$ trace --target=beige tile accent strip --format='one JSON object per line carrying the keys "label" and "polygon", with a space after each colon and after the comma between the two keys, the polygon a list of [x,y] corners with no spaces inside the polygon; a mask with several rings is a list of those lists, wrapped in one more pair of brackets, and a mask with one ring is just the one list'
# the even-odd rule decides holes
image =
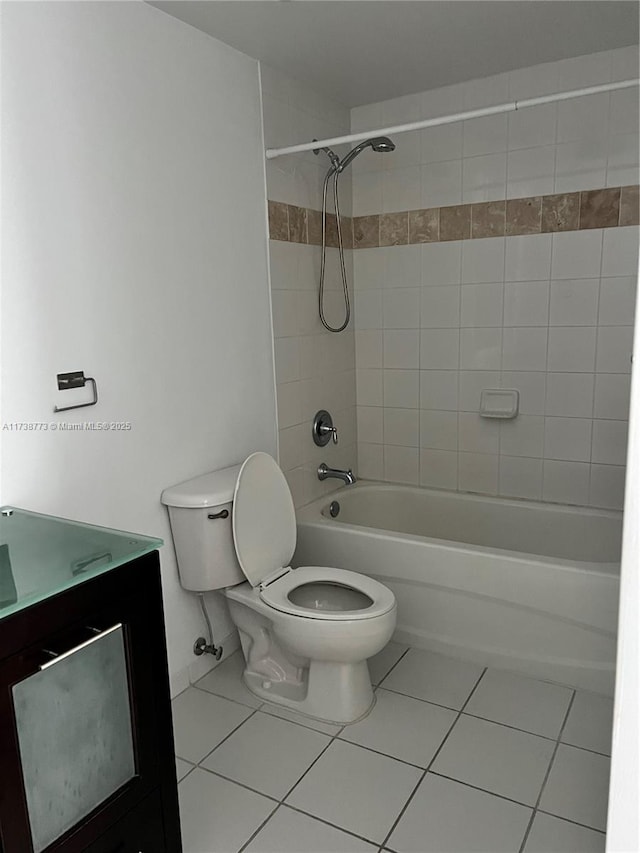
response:
{"label": "beige tile accent strip", "polygon": [[[557,232],[640,224],[639,207],[639,187],[635,185],[585,191],[380,214],[341,219],[344,248],[362,248]],[[315,245],[321,245],[322,224],[320,211],[272,201],[268,201],[269,230],[271,239]],[[327,246],[338,247],[337,224],[335,215],[327,214]]]}

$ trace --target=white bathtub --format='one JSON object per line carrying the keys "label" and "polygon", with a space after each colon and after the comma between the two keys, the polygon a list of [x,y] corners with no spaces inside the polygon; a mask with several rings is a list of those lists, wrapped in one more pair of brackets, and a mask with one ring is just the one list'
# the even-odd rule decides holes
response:
{"label": "white bathtub", "polygon": [[[360,572],[381,581],[392,589],[398,601],[398,624],[394,639],[419,647],[604,693],[612,693],[614,680],[622,513],[487,497],[361,481],[314,502],[298,511],[298,542],[293,565],[329,565]],[[333,519],[328,511],[331,500],[340,502],[339,515]]]}

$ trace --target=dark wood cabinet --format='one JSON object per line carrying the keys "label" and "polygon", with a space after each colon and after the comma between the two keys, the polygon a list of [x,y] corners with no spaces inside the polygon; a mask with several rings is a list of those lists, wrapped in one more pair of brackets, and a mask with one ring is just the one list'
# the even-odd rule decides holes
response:
{"label": "dark wood cabinet", "polygon": [[[30,825],[29,796],[24,778],[25,738],[16,715],[16,686],[43,670],[51,658],[90,644],[92,637],[101,637],[117,629],[124,653],[133,759],[131,777],[83,816],[80,821],[43,849],[47,853],[180,853],[181,847],[165,637],[158,551],[150,552],[0,620],[0,852],[5,853],[31,853],[34,849]],[[68,726],[79,724],[71,713]],[[63,731],[72,742],[74,732]],[[73,782],[82,787],[82,777]]]}

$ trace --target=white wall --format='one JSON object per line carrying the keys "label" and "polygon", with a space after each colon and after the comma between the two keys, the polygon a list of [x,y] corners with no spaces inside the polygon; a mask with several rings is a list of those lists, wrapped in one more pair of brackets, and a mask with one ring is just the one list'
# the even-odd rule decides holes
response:
{"label": "white wall", "polygon": [[[622,508],[638,240],[638,227],[615,228],[458,240],[442,235],[439,242],[354,250],[359,472],[361,476],[442,488],[611,508]],[[629,89],[398,135],[393,155],[357,159],[353,165],[353,213],[358,216],[573,192],[638,184],[638,91]],[[352,130],[357,131],[638,76],[638,50],[631,47],[555,62],[352,109]],[[520,415],[512,422],[490,421],[479,416],[480,390],[502,386],[520,390]]]}
{"label": "white wall", "polygon": [[[330,333],[322,327],[318,314],[318,295],[321,249],[318,245],[270,240],[270,260],[279,428],[279,462],[289,483],[296,506],[300,506],[342,485],[339,480],[318,481],[317,468],[321,461],[338,468],[355,468],[357,461],[355,418],[355,349],[353,320],[342,333]],[[268,147],[349,132],[349,109],[324,97],[280,72],[262,65],[262,78],[265,142]],[[323,152],[318,156],[310,153],[267,161],[267,191],[269,200],[316,210],[321,210],[323,180],[330,162]],[[325,282],[325,311],[330,323],[339,326],[345,317],[337,248],[328,248]],[[329,410],[339,431],[339,445],[320,448],[312,442],[311,425],[315,413],[322,408]],[[351,173],[348,169],[340,179],[340,208],[343,216],[351,213]],[[353,276],[352,251],[345,250],[345,263],[351,302],[353,306]],[[330,193],[328,211],[333,212],[333,201]]]}
{"label": "white wall", "polygon": [[[264,177],[258,63],[143,3],[3,3],[2,296],[2,422],[131,421],[131,432],[1,432],[2,502],[165,538],[162,562],[170,667],[175,687],[184,686],[193,642],[203,628],[194,599],[179,588],[166,510],[158,501],[162,488],[205,471],[234,464],[256,448],[275,453],[275,407],[267,264]],[[62,415],[52,414],[53,405],[66,405],[74,393],[56,391],[56,373],[81,369],[97,380],[101,400],[96,407]],[[232,628],[217,603],[212,609],[218,639]]]}

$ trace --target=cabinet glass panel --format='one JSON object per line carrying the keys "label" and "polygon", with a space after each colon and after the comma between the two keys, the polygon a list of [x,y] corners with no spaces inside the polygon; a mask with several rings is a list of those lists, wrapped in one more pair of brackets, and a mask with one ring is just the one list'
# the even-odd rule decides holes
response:
{"label": "cabinet glass panel", "polygon": [[44,665],[37,673],[13,686],[13,698],[26,798],[34,852],[38,853],[73,826],[135,775],[129,687],[125,656],[123,628],[118,624]]}

